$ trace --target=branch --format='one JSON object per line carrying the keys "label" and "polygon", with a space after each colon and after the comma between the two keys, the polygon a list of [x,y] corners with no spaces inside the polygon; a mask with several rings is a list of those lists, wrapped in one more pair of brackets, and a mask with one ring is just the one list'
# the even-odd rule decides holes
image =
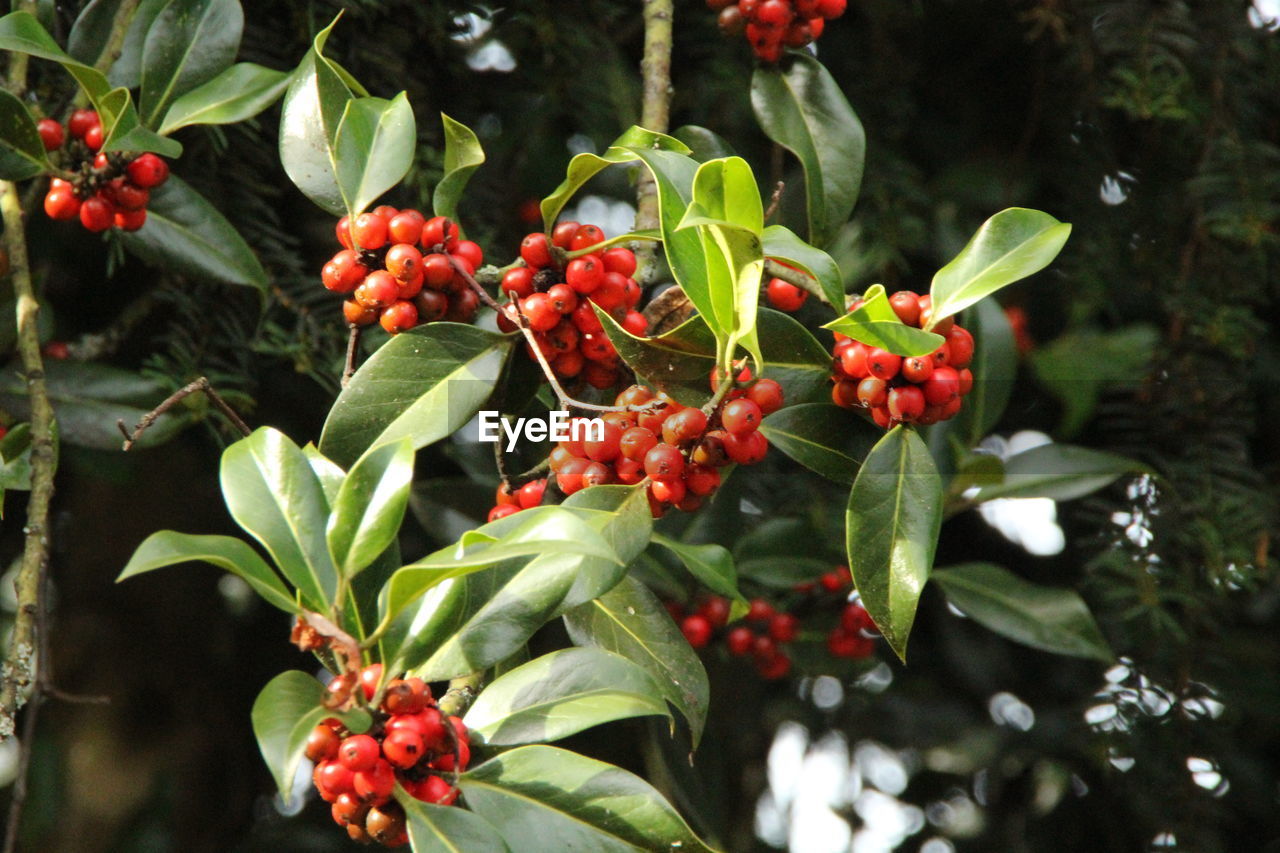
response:
{"label": "branch", "polygon": [[782,196],[785,189],[785,181],[777,181],[768,206],[764,213],[763,219],[766,223],[775,215],[779,207]]}
{"label": "branch", "polygon": [[193,393],[204,392],[217,409],[230,421],[242,435],[247,437],[253,431],[213,388],[206,377],[200,377],[172,394],[165,400],[142,418],[131,433],[127,429],[123,420],[117,420],[117,425],[125,439],[122,449],[127,453],[135,445],[144,432],[175,405]]}
{"label": "branch", "polygon": [[464,714],[478,695],[483,681],[483,673],[477,672],[469,675],[455,678],[450,681],[447,690],[440,698],[437,704],[441,713],[450,716],[460,716]]}
{"label": "branch", "polygon": [[[641,68],[643,93],[641,124],[644,128],[661,133],[668,132],[671,95],[671,63],[673,28],[673,0],[643,0],[644,46]],[[637,213],[634,226],[636,231],[659,228],[660,222],[656,183],[647,170],[642,170],[637,185]],[[637,277],[646,283],[651,283],[656,248],[651,244],[646,243],[636,247],[638,267],[641,271]]]}
{"label": "branch", "polygon": [[359,346],[363,327],[351,324],[348,344],[344,369],[341,379],[341,387],[346,388],[357,367],[356,363],[359,352]]}

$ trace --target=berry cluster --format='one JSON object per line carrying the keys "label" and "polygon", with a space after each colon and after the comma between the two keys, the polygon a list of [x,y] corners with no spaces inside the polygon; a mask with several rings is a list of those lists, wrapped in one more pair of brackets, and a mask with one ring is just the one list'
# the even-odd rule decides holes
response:
{"label": "berry cluster", "polygon": [[124,231],[136,231],[144,225],[151,190],[165,182],[170,174],[167,162],[150,152],[135,156],[118,152],[100,152],[105,136],[100,118],[95,110],[81,109],[72,113],[65,129],[62,124],[51,118],[40,119],[37,126],[45,149],[50,152],[62,151],[65,171],[71,174],[71,179],[52,178],[43,204],[47,215],[53,220],[71,220],[78,217],[84,228],[95,234],[114,227]]}
{"label": "berry cluster", "polygon": [[[386,686],[369,732],[358,734],[348,732],[336,718],[330,718],[310,732],[304,754],[315,763],[313,782],[322,799],[330,804],[334,821],[346,829],[351,839],[365,843],[375,840],[391,848],[408,844],[404,810],[392,797],[397,783],[414,798],[432,804],[451,805],[459,793],[451,781],[469,764],[470,752],[467,729],[459,717],[445,716],[437,707],[429,688],[420,678],[392,679]],[[382,675],[382,664],[373,664],[361,670],[358,681],[367,702],[375,697]],[[329,688],[335,695],[352,690],[354,676],[334,679]]]}
{"label": "berry cluster", "polygon": [[495,505],[488,514],[488,521],[492,522],[525,509],[536,507],[541,505],[547,482],[547,478],[539,478],[526,483],[518,488],[513,490],[505,483],[500,484],[495,494]]}
{"label": "berry cluster", "polygon": [[783,406],[782,386],[770,379],[752,380],[746,369],[739,376],[737,385],[709,417],[698,407],[685,407],[671,398],[635,384],[618,395],[615,405],[628,407],[629,411],[606,413],[598,441],[575,438],[558,444],[548,459],[559,489],[567,495],[589,486],[616,483],[632,485],[648,480],[648,497],[653,517],[661,517],[670,506],[692,512],[721,485],[718,469],[730,464],[751,465],[763,460],[770,444],[758,428],[763,417]]}
{"label": "berry cluster", "polygon": [[784,47],[801,48],[818,39],[824,30],[826,21],[840,17],[845,11],[848,0],[707,0],[708,7],[719,12],[718,24],[722,31],[733,36],[744,34],[759,59],[773,64],[780,59]]}
{"label": "berry cluster", "polygon": [[[641,297],[641,288],[633,277],[637,264],[633,251],[619,246],[602,251],[588,251],[606,240],[604,232],[595,225],[567,221],[557,224],[550,237],[540,232],[531,233],[523,239],[519,253],[525,265],[506,270],[500,285],[535,334],[541,353],[561,380],[580,376],[597,389],[613,388],[619,380],[619,358],[591,304],[609,313],[629,332],[640,337],[647,333],[647,321],[636,309]],[[499,314],[499,327],[508,332],[515,328],[510,319]],[[530,358],[536,357],[529,346]],[[581,253],[570,259],[569,253]]]}
{"label": "berry cluster", "polygon": [[321,276],[323,285],[333,292],[353,295],[343,303],[343,314],[349,325],[366,326],[378,321],[388,333],[397,334],[423,323],[439,320],[470,323],[480,300],[454,265],[473,275],[484,259],[480,245],[462,239],[457,224],[440,215],[427,220],[419,211],[382,205],[351,220],[345,216],[336,224],[336,237],[343,248],[324,265]]}
{"label": "berry cluster", "polygon": [[687,611],[679,602],[668,602],[667,607],[690,645],[697,649],[706,648],[718,634],[730,656],[750,657],[761,677],[770,680],[781,679],[790,673],[793,659],[785,647],[800,638],[801,613],[808,622],[823,617],[818,614],[829,612],[833,597],[841,603],[839,618],[826,636],[827,651],[833,657],[854,660],[866,659],[874,653],[876,635],[873,621],[859,602],[846,600],[853,583],[848,567],[840,566],[822,575],[818,581],[798,585],[795,591],[805,596],[785,609],[762,598],[752,599],[742,624],[727,627],[730,610],[729,600],[719,596],[706,597],[695,610]]}
{"label": "berry cluster", "polygon": [[[837,333],[833,353],[833,402],[844,408],[866,408],[877,425],[885,429],[897,423],[929,425],[951,418],[959,412],[963,398],[973,387],[973,374],[968,368],[974,354],[974,340],[971,334],[948,317],[932,329],[947,340],[933,353],[917,357],[903,357],[858,342]],[[922,328],[928,324],[932,307],[931,296],[920,296],[910,291],[899,291],[890,298],[890,304],[903,323]]]}

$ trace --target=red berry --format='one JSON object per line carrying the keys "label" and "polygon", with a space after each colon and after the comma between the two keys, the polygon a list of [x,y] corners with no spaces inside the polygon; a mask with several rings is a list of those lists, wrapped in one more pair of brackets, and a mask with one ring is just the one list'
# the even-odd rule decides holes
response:
{"label": "red berry", "polygon": [[390,334],[394,335],[412,328],[418,324],[418,313],[414,304],[410,301],[401,299],[392,303],[382,310],[380,317],[380,324]]}
{"label": "red berry", "polygon": [[331,814],[336,823],[345,827],[351,824],[358,824],[362,823],[369,810],[368,806],[362,803],[350,793],[343,793],[336,798],[331,809]]}
{"label": "red berry", "polygon": [[931,405],[945,405],[960,394],[960,382],[958,372],[953,368],[945,365],[935,368],[930,378],[922,386],[923,394],[926,402]]}
{"label": "red berry", "polygon": [[740,399],[731,401],[724,406],[721,412],[721,419],[724,429],[734,437],[742,437],[754,432],[758,429],[763,416],[760,406],[748,399]]}
{"label": "red berry", "polygon": [[65,140],[63,126],[56,120],[49,118],[42,118],[37,124],[37,129],[46,151],[52,151],[61,148]]}
{"label": "red berry", "polygon": [[618,273],[605,273],[600,284],[590,295],[590,299],[601,308],[609,312],[625,306],[627,302],[627,278]]}
{"label": "red berry", "polygon": [[331,802],[341,795],[353,792],[354,775],[352,771],[336,760],[327,760],[318,764],[313,774],[313,778],[319,791]]}
{"label": "red berry", "polygon": [[583,489],[583,474],[591,463],[587,459],[575,458],[566,462],[557,470],[556,477],[557,485],[567,496]]}
{"label": "red berry", "polygon": [[371,808],[368,813],[365,822],[365,830],[372,839],[388,846],[399,846],[398,839],[406,832],[404,811],[397,803],[389,803],[384,806]]}
{"label": "red berry", "polygon": [[855,379],[861,379],[866,377],[870,369],[868,359],[870,349],[860,342],[854,341],[842,349],[839,354],[840,367],[848,377]]}
{"label": "red berry", "polygon": [[522,300],[520,307],[533,331],[548,331],[555,327],[560,321],[560,314],[555,308],[549,296],[544,293],[534,293]]}
{"label": "red berry", "polygon": [[555,284],[545,292],[550,299],[555,310],[562,315],[571,313],[577,306],[579,300],[576,292],[568,284]]}
{"label": "red berry", "polygon": [[588,458],[594,461],[605,463],[614,461],[620,454],[620,441],[624,431],[614,424],[602,421],[601,438],[597,440],[588,440],[583,442],[583,447]]}
{"label": "red berry", "polygon": [[773,606],[767,601],[761,598],[757,598],[750,601],[749,605],[749,609],[745,617],[747,621],[761,623],[769,621],[775,613]]}
{"label": "red berry", "polygon": [[603,282],[606,271],[604,264],[600,256],[595,254],[589,254],[570,261],[565,268],[565,282],[575,291],[582,294],[588,294],[594,292]]}
{"label": "red berry", "polygon": [[338,759],[341,764],[353,772],[363,771],[372,769],[380,754],[378,742],[371,736],[364,734],[350,736],[343,740],[338,749]]}
{"label": "red berry", "polygon": [[649,450],[644,457],[644,467],[647,475],[656,479],[672,479],[679,478],[684,470],[685,464],[684,459],[677,448],[669,444],[659,443]]}
{"label": "red berry", "polygon": [[749,652],[755,636],[749,627],[739,626],[730,630],[726,636],[726,646],[732,655],[741,656]]}
{"label": "red berry", "polygon": [[767,453],[769,444],[764,435],[757,431],[753,431],[740,436],[728,434],[724,440],[725,451],[731,461],[737,464],[746,465],[756,464],[764,458]]}
{"label": "red berry", "polygon": [[760,409],[762,414],[766,416],[782,408],[784,401],[783,389],[774,379],[762,378],[749,388],[747,392],[747,399],[756,404]]}
{"label": "red berry", "polygon": [[554,246],[568,250],[574,236],[580,227],[580,223],[573,221],[562,221],[555,226],[551,233],[551,241]]}
{"label": "red berry", "polygon": [[833,570],[825,573],[820,577],[819,581],[821,585],[826,591],[834,593],[839,591],[844,585],[844,579],[838,571]]}
{"label": "red berry", "polygon": [[731,608],[727,599],[721,596],[711,596],[705,600],[699,608],[698,612],[707,619],[715,627],[722,627],[727,623]]}
{"label": "red berry", "polygon": [[790,283],[778,278],[774,278],[769,281],[766,290],[766,297],[771,307],[784,312],[793,312],[799,310],[807,299],[808,292]]}
{"label": "red berry", "polygon": [[79,214],[81,207],[81,201],[75,195],[72,189],[68,187],[58,187],[50,189],[44,198],[44,208],[47,215],[52,219],[60,221],[66,221],[76,218]]}
{"label": "red berry", "polygon": [[354,295],[355,300],[364,307],[378,309],[385,307],[398,300],[400,286],[394,277],[388,272],[384,270],[376,270],[369,273],[355,290]]}
{"label": "red berry", "polygon": [[343,315],[347,323],[358,326],[370,325],[379,319],[378,309],[364,306],[354,299],[343,301]]}
{"label": "red berry", "polygon": [[375,694],[382,678],[383,671],[383,667],[381,663],[373,663],[363,668],[360,673],[359,679],[365,695],[366,700],[371,700]]}
{"label": "red berry", "polygon": [[394,789],[396,780],[392,766],[386,761],[378,758],[370,770],[355,772],[352,785],[356,797],[362,801],[374,805],[378,805],[389,800]]}
{"label": "red berry", "polygon": [[451,284],[455,275],[455,271],[448,255],[441,253],[432,253],[424,256],[422,262],[422,267],[425,284],[435,290],[443,289]]}
{"label": "red berry", "polygon": [[602,331],[603,327],[590,302],[582,299],[571,315],[572,322],[579,331],[585,333],[597,333]]}
{"label": "red berry", "polygon": [[130,182],[143,189],[150,189],[159,186],[165,182],[169,174],[169,168],[167,162],[155,154],[147,152],[132,160],[126,168],[126,173]]}
{"label": "red berry", "polygon": [[83,138],[86,132],[92,127],[100,124],[100,119],[96,111],[89,109],[78,109],[73,112],[68,121],[68,129],[71,135],[76,138]]}
{"label": "red berry", "polygon": [[520,507],[509,505],[500,505],[492,508],[487,515],[486,520],[489,522],[493,522],[505,517],[512,515],[520,511]]}
{"label": "red berry", "polygon": [[526,509],[535,507],[541,504],[547,482],[546,479],[537,479],[527,483],[518,490],[517,497],[521,508]]}
{"label": "red berry", "polygon": [[965,329],[955,325],[947,335],[947,343],[949,350],[949,357],[948,364],[958,370],[965,368],[971,363],[974,351],[974,340],[971,334]]}
{"label": "red berry", "polygon": [[889,390],[887,404],[890,414],[895,420],[906,421],[913,421],[923,413],[925,406],[925,396],[919,387],[912,385],[906,385]]}
{"label": "red berry", "polygon": [[847,0],[819,0],[818,7],[818,11],[824,19],[832,19],[842,16],[846,9]]}
{"label": "red berry", "polygon": [[649,486],[649,491],[652,498],[662,504],[677,504],[684,500],[687,494],[687,487],[683,479],[675,478],[673,479],[652,480]]}
{"label": "red berry", "polygon": [[712,632],[712,627],[710,623],[705,617],[696,614],[684,618],[679,626],[690,646],[697,648],[702,648],[709,642]]}
{"label": "red berry", "polygon": [[102,125],[98,124],[90,127],[85,133],[83,140],[86,146],[92,151],[98,151],[101,147],[104,141],[104,133]]}
{"label": "red berry", "polygon": [[765,0],[759,7],[755,15],[756,22],[765,27],[783,27],[790,23],[793,16],[793,11],[787,0]]}
{"label": "red berry", "polygon": [[521,243],[520,254],[525,263],[534,268],[542,268],[551,265],[551,256],[550,245],[545,234],[537,231],[526,236]]}
{"label": "red berry", "polygon": [[[515,299],[529,296],[534,292],[533,287],[534,270],[529,267],[515,267],[503,274],[500,284],[501,289]],[[445,257],[441,255],[431,257]],[[452,273],[450,268],[450,278]]]}
{"label": "red berry", "polygon": [[664,442],[670,445],[677,445],[697,438],[703,434],[707,426],[707,416],[698,408],[690,407],[672,415],[665,420],[662,427],[662,437]]}
{"label": "red berry", "polygon": [[965,368],[958,371],[959,387],[959,392],[961,396],[967,395],[972,390],[974,379],[971,369]]}
{"label": "red berry", "polygon": [[871,375],[886,381],[896,376],[899,372],[902,361],[901,357],[879,348],[872,348],[867,355],[867,366]]}
{"label": "red berry", "polygon": [[633,276],[637,266],[635,254],[629,249],[622,247],[617,247],[606,250],[601,256],[606,272],[615,272],[627,277]]}
{"label": "red berry", "polygon": [[384,261],[386,270],[401,282],[408,282],[416,276],[423,275],[424,271],[422,267],[423,257],[420,251],[412,245],[405,243],[396,243],[388,249]]}
{"label": "red berry", "polygon": [[350,293],[364,280],[369,270],[361,263],[359,254],[352,250],[342,250],[335,254],[322,270],[322,284],[329,290],[340,293]]}
{"label": "red berry", "polygon": [[444,778],[437,776],[429,776],[419,785],[418,792],[414,795],[418,799],[430,803],[441,805],[450,805],[457,797],[458,791],[449,784]]}
{"label": "red berry", "polygon": [[386,244],[388,236],[387,220],[374,212],[361,213],[356,219],[352,229],[356,245],[365,250],[376,250]]}
{"label": "red berry", "polygon": [[919,295],[911,291],[904,290],[894,293],[889,299],[890,305],[900,320],[906,325],[915,326],[919,324],[920,309],[919,302]]}
{"label": "red berry", "polygon": [[315,727],[308,736],[305,749],[305,756],[310,760],[315,763],[336,758],[341,739],[331,727],[322,724]]}
{"label": "red berry", "polygon": [[769,620],[768,627],[769,634],[776,642],[790,642],[794,640],[798,632],[798,619],[790,613],[777,613]]}
{"label": "red berry", "polygon": [[758,662],[757,667],[761,676],[768,680],[777,680],[783,678],[791,671],[791,660],[786,654],[777,653]]}
{"label": "red berry", "polygon": [[[832,401],[838,406],[849,409],[859,405],[858,391],[860,383],[853,380],[840,380],[835,383],[832,389]],[[884,380],[875,380],[879,383]]]}
{"label": "red berry", "polygon": [[394,243],[417,244],[420,240],[425,222],[425,218],[418,210],[406,209],[391,217],[388,222],[388,237]]}
{"label": "red berry", "polygon": [[449,252],[460,237],[460,228],[456,223],[446,217],[436,216],[425,221],[420,238],[420,242],[424,249],[435,252],[436,247],[442,247]]}
{"label": "red berry", "polygon": [[642,313],[633,310],[628,311],[622,323],[624,330],[636,337],[645,337],[648,332],[648,321]]}
{"label": "red berry", "polygon": [[606,238],[604,232],[597,226],[589,224],[579,226],[574,235],[569,246],[570,251],[577,251],[589,248],[603,242]]}
{"label": "red berry", "polygon": [[109,199],[117,208],[128,211],[136,211],[145,208],[149,200],[149,190],[136,186],[123,178],[116,178],[107,184],[106,189]]}
{"label": "red berry", "polygon": [[653,430],[643,427],[635,427],[625,431],[620,437],[619,446],[621,455],[627,459],[642,463],[646,454],[659,442]]}
{"label": "red berry", "polygon": [[935,367],[933,357],[928,355],[921,357],[911,357],[904,359],[901,365],[901,374],[907,381],[919,384],[925,382],[932,376]]}
{"label": "red berry", "polygon": [[415,765],[422,757],[424,753],[424,745],[422,737],[419,733],[407,729],[403,729],[388,734],[382,744],[382,752],[388,762],[397,767],[407,769]]}
{"label": "red berry", "polygon": [[145,223],[147,216],[146,209],[140,210],[120,210],[115,212],[113,218],[113,223],[116,228],[128,232],[136,231],[142,228]]}
{"label": "red berry", "polygon": [[694,464],[686,466],[686,471],[684,481],[689,492],[700,497],[704,497],[710,495],[719,487],[721,480],[719,473],[714,468],[707,466]]}
{"label": "red berry", "polygon": [[868,377],[857,384],[857,399],[863,406],[870,407],[882,406],[887,402],[888,388],[884,380],[873,377]]}
{"label": "red berry", "polygon": [[83,227],[92,232],[97,233],[104,231],[111,227],[114,221],[114,212],[110,203],[99,196],[94,196],[82,202],[79,208],[79,217]]}

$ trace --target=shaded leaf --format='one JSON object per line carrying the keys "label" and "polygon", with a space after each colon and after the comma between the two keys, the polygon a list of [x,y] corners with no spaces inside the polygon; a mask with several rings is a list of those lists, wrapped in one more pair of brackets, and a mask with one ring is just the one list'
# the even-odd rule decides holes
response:
{"label": "shaded leaf", "polygon": [[1124,457],[1073,445],[1052,443],[1031,448],[1004,459],[1004,482],[983,486],[971,499],[974,504],[1001,497],[1040,497],[1063,501],[1078,498],[1103,488],[1125,474],[1135,474],[1150,470],[1145,465]]}
{"label": "shaded leaf", "polygon": [[468,127],[441,112],[445,135],[444,172],[433,193],[432,202],[433,214],[457,220],[457,205],[467,184],[475,170],[485,162],[485,154],[474,132]]}
{"label": "shaded leaf", "polygon": [[652,538],[653,542],[669,550],[678,557],[692,575],[707,588],[720,595],[740,601],[746,601],[738,589],[736,570],[732,554],[725,548],[717,544],[692,544],[676,541],[664,536],[655,534]]}
{"label": "shaded leaf", "polygon": [[806,243],[784,226],[772,225],[763,230],[763,249],[765,255],[807,273],[813,279],[803,288],[838,311],[843,310],[845,299],[843,280],[836,262],[825,252]]}
{"label": "shaded leaf", "polygon": [[215,77],[231,65],[238,50],[244,23],[244,15],[239,0],[176,0],[164,6],[148,29],[142,52],[139,107],[142,123],[149,128],[157,126],[173,100]]}
{"label": "shaded leaf", "polygon": [[343,480],[332,505],[332,513],[328,521],[327,540],[338,572],[351,578],[368,566],[396,539],[407,506],[414,465],[414,450],[406,439],[376,447],[360,458]]}
{"label": "shaded leaf", "polygon": [[188,92],[175,100],[165,114],[159,133],[165,135],[190,125],[219,125],[235,123],[253,118],[276,102],[289,84],[289,74],[252,63],[244,62],[233,65],[213,79]]}
{"label": "shaded leaf", "polygon": [[43,173],[51,168],[34,119],[22,101],[7,90],[0,90],[0,180],[17,181],[24,180]]}
{"label": "shaded leaf", "polygon": [[401,788],[397,788],[396,797],[405,810],[411,846],[414,853],[470,853],[475,850],[490,853],[508,853],[509,848],[493,826],[477,814],[458,807],[433,805],[418,800],[410,796]]}
{"label": "shaded leaf", "polygon": [[169,531],[157,531],[140,544],[115,581],[119,582],[128,578],[164,567],[192,562],[206,562],[242,578],[268,603],[290,614],[298,613],[299,607],[278,576],[250,546],[238,538],[218,535],[192,535]]}
{"label": "shaded leaf", "polygon": [[764,418],[760,429],[773,446],[811,470],[836,482],[848,485],[853,483],[862,461],[875,443],[880,432],[863,418],[830,403],[813,403],[786,407]]}
{"label": "shaded leaf", "polygon": [[406,94],[402,92],[391,100],[369,97],[354,98],[347,101],[333,141],[337,180],[347,213],[353,216],[363,211],[382,194],[400,182],[412,164],[416,141],[416,123]]}

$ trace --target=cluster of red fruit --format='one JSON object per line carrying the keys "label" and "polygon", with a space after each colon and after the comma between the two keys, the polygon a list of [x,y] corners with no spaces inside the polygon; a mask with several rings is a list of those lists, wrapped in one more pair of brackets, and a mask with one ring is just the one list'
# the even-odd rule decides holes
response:
{"label": "cluster of red fruit", "polygon": [[[589,251],[606,240],[604,232],[595,225],[567,221],[557,224],[550,237],[540,232],[531,233],[523,239],[519,252],[525,265],[506,270],[500,284],[536,336],[539,349],[558,377],[566,380],[580,376],[595,388],[606,389],[617,385],[619,358],[593,309],[593,304],[614,317],[624,329],[639,337],[647,333],[647,321],[635,308],[641,299],[641,288],[634,278],[636,259],[633,251],[619,246],[602,251]],[[510,319],[499,314],[499,326],[506,332],[516,328]]]}
{"label": "cluster of red fruit", "polygon": [[[963,398],[973,387],[973,374],[968,368],[974,353],[974,340],[971,334],[948,317],[932,329],[946,339],[937,350],[925,356],[903,357],[853,340],[837,333],[834,348],[832,401],[845,408],[866,408],[877,425],[885,429],[897,423],[912,423],[925,426],[949,419],[959,412]],[[929,323],[932,306],[931,296],[920,296],[910,291],[900,291],[890,296],[890,305],[904,324],[923,328]],[[856,310],[859,301],[850,306]]]}
{"label": "cluster of red fruit", "polygon": [[[331,804],[332,819],[346,829],[351,839],[365,843],[376,841],[393,848],[408,844],[404,810],[392,797],[397,783],[416,800],[439,805],[452,805],[459,792],[451,782],[470,762],[468,731],[459,717],[445,716],[437,707],[429,687],[419,678],[393,679],[386,685],[379,707],[373,713],[374,723],[367,733],[349,733],[335,717],[314,728],[307,740],[305,755],[316,764],[312,779],[322,799]],[[382,677],[382,665],[376,663],[361,670],[358,680],[366,701],[374,700]],[[341,677],[329,685],[332,693],[352,690],[353,686]]]}
{"label": "cluster of red fruit", "polygon": [[708,7],[719,12],[718,24],[724,33],[736,36],[744,33],[753,50],[762,61],[772,63],[779,61],[784,47],[801,48],[818,39],[824,30],[826,21],[840,17],[845,11],[848,0],[707,0]]}
{"label": "cluster of red fruit", "polygon": [[[750,656],[759,674],[767,680],[781,679],[790,673],[792,661],[783,646],[797,640],[801,623],[795,612],[779,609],[762,597],[751,601],[742,624],[724,630],[721,637],[729,654],[738,657]],[[833,657],[858,660],[870,657],[875,649],[875,627],[869,615],[859,602],[845,600],[853,581],[847,567],[840,566],[824,574],[818,582],[799,585],[796,591],[807,594],[820,590],[824,593],[838,595],[843,604],[837,624],[828,632],[826,640],[828,651]],[[730,610],[730,601],[718,595],[703,600],[696,610],[688,613],[679,602],[668,602],[666,606],[693,648],[706,648],[718,632],[726,628]],[[811,610],[823,603],[810,601],[800,604],[794,610]]]}
{"label": "cluster of red fruit", "polygon": [[54,220],[70,220],[78,218],[87,230],[98,233],[113,227],[126,231],[136,231],[145,224],[150,190],[163,184],[169,176],[169,167],[163,159],[150,152],[135,156],[118,152],[106,153],[99,150],[103,145],[104,133],[100,118],[94,109],[78,109],[70,115],[65,132],[62,124],[51,118],[40,119],[37,126],[45,149],[50,152],[63,150],[65,155],[64,170],[72,175],[71,179],[52,178],[43,204],[47,215]]}
{"label": "cluster of red fruit", "polygon": [[336,224],[336,237],[343,248],[324,265],[321,276],[323,285],[333,292],[353,295],[342,306],[347,323],[362,327],[378,321],[387,332],[395,334],[434,320],[470,323],[480,300],[457,268],[472,276],[483,261],[483,251],[477,243],[461,239],[458,225],[442,215],[427,219],[419,211],[382,205],[351,220],[345,216]]}

